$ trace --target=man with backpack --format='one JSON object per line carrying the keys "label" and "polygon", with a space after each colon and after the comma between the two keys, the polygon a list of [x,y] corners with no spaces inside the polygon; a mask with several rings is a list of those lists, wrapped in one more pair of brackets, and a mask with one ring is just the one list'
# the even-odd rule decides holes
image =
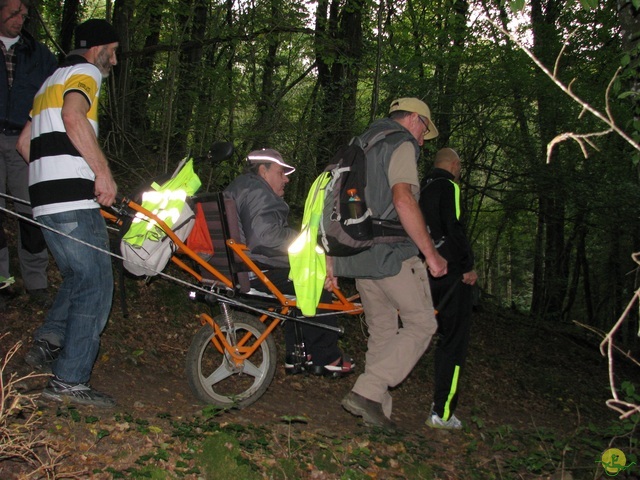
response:
{"label": "man with backpack", "polygon": [[[367,185],[364,194],[366,202],[374,217],[380,217],[384,211],[387,220],[399,220],[408,236],[397,241],[376,243],[370,248],[352,256],[333,258],[333,272],[329,271],[330,276],[355,278],[365,314],[369,333],[364,373],[359,376],[353,388],[342,400],[342,406],[349,412],[362,418],[366,424],[388,430],[395,430],[395,423],[390,419],[392,412],[392,400],[389,390],[405,379],[427,348],[437,328],[428,280],[427,267],[435,278],[447,273],[447,261],[437,252],[418,206],[419,185],[417,163],[423,141],[437,137],[438,132],[432,121],[428,105],[416,98],[402,98],[392,102],[388,118],[375,121],[359,138],[367,157]],[[378,140],[372,148],[366,149],[367,142],[384,131],[388,131],[383,140]],[[420,259],[419,254],[424,256],[426,264]]]}

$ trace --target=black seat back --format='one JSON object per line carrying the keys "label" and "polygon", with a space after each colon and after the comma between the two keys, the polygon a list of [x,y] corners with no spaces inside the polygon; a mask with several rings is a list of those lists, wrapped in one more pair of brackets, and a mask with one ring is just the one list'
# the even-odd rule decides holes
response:
{"label": "black seat back", "polygon": [[[226,245],[227,240],[232,239],[238,243],[242,243],[242,235],[235,204],[232,198],[227,197],[221,192],[196,196],[192,198],[193,203],[201,205],[212,242],[214,253],[209,258],[203,257],[211,265],[230,279],[243,294],[250,290],[249,268]],[[200,272],[206,280],[215,280],[214,276],[204,268],[200,268]]]}

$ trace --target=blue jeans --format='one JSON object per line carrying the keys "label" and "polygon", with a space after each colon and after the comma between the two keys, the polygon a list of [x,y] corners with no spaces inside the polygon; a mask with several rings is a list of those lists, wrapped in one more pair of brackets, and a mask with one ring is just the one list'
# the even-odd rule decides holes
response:
{"label": "blue jeans", "polygon": [[52,371],[60,379],[68,383],[88,383],[99,348],[100,335],[106,325],[111,307],[113,292],[113,276],[110,255],[73,240],[78,239],[107,251],[110,249],[105,222],[98,209],[87,209],[40,216],[36,219],[41,223],[73,238],[69,238],[44,228],[43,232],[50,251],[55,259],[63,279],[56,298],[41,327],[37,329],[34,336],[36,340],[44,340],[63,347],[59,357],[52,365]]}

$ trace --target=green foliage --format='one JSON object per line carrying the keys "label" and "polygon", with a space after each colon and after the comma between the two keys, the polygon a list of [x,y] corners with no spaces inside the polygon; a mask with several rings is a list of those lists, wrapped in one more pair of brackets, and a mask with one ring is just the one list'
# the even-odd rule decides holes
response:
{"label": "green foliage", "polygon": [[[636,411],[634,414],[629,416],[623,420],[614,424],[620,429],[616,434],[619,436],[631,436],[632,442],[637,448],[638,439],[635,436],[637,432],[640,421],[640,412]],[[636,391],[636,387],[631,381],[623,381],[620,388],[624,401],[632,405],[640,406],[640,392]]]}
{"label": "green foliage", "polygon": [[287,416],[289,415],[281,417],[283,421],[290,425],[293,423],[308,423],[309,419],[303,416]]}
{"label": "green foliage", "polygon": [[[639,143],[636,51],[620,39],[621,16],[594,0],[567,1],[541,18],[532,17],[526,0],[503,0],[481,12],[464,2],[402,2],[394,4],[339,2],[325,12],[299,0],[283,2],[216,3],[204,8],[185,9],[183,2],[136,2],[127,14],[116,17],[120,31],[128,33],[119,68],[105,85],[101,132],[122,192],[142,179],[167,171],[186,153],[201,154],[216,140],[233,141],[239,156],[220,165],[198,167],[205,190],[222,190],[242,169],[242,159],[252,147],[274,146],[297,168],[285,196],[294,211],[300,211],[310,184],[332,153],[335,140],[361,132],[371,120],[386,115],[390,100],[399,96],[418,96],[428,102],[442,135],[424,146],[420,167],[424,175],[438,147],[455,147],[465,164],[462,181],[465,219],[473,244],[482,290],[507,306],[527,311],[534,303],[540,318],[586,318],[592,323],[606,323],[622,309],[633,281],[623,273],[633,268],[629,259],[640,223],[636,214],[638,182],[631,169],[640,163],[640,154],[613,135],[597,137],[583,150],[569,140],[556,146],[553,166],[546,166],[546,146],[554,136],[567,132],[581,134],[602,131],[606,126],[560,92],[497,27],[511,27],[551,70],[557,65],[557,77],[590,105],[611,117]],[[176,323],[186,314],[183,301],[168,292],[158,315]],[[61,2],[41,1],[44,20],[53,32],[60,30]],[[82,17],[104,15],[104,3],[83,1]],[[347,38],[362,29],[362,52],[353,52]],[[605,93],[620,61],[624,68],[608,99]],[[340,30],[359,13],[351,31]],[[355,84],[354,95],[345,93]]]}
{"label": "green foliage", "polygon": [[69,405],[71,406],[58,406],[56,410],[56,416],[63,418],[68,417],[74,422],[80,422],[82,418],[79,412],[76,407]]}
{"label": "green foliage", "polygon": [[137,479],[149,479],[164,480],[172,477],[162,467],[152,466],[147,466],[140,468],[131,468],[127,469],[123,472],[119,472],[114,469],[110,468],[105,469],[105,472],[112,474],[114,479],[128,478]]}
{"label": "green foliage", "polygon": [[334,474],[338,473],[339,468],[332,450],[327,448],[319,451],[313,455],[313,463],[318,470],[324,471],[330,474]]}
{"label": "green foliage", "polygon": [[270,474],[274,479],[279,480],[285,480],[291,478],[296,478],[299,466],[295,460],[288,458],[280,458],[277,462],[277,467],[275,467],[271,470]]}
{"label": "green foliage", "polygon": [[424,480],[429,480],[435,478],[434,470],[429,464],[425,463],[418,462],[415,464],[407,466],[405,470],[407,474],[407,478],[417,479]]}
{"label": "green foliage", "polygon": [[586,10],[592,10],[598,7],[598,0],[580,0],[580,3],[582,7]]}
{"label": "green foliage", "polygon": [[526,4],[525,0],[511,0],[513,1],[509,1],[509,6],[511,10],[515,13],[517,12],[521,12],[524,8]]}
{"label": "green foliage", "polygon": [[199,464],[207,474],[207,478],[230,478],[257,479],[261,477],[241,455],[238,442],[236,438],[223,432],[215,432],[202,443],[200,452],[198,455]]}
{"label": "green foliage", "polygon": [[218,416],[222,414],[222,413],[227,410],[213,405],[209,405],[205,407],[204,407],[201,412],[204,419],[210,419]]}
{"label": "green foliage", "polygon": [[351,469],[347,469],[340,477],[340,480],[368,480],[370,477],[364,473],[363,472]]}

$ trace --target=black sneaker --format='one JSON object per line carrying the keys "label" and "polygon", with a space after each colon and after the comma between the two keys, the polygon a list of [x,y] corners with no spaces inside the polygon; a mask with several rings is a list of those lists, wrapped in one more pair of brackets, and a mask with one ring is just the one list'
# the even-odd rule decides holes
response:
{"label": "black sneaker", "polygon": [[5,298],[5,300],[12,300],[19,296],[19,292],[10,285],[3,287],[4,283],[0,283],[0,296]]}
{"label": "black sneaker", "polygon": [[35,369],[40,371],[51,372],[51,364],[56,360],[60,353],[62,347],[50,344],[47,340],[36,340],[31,348],[27,353],[24,359],[26,363]]}
{"label": "black sneaker", "polygon": [[287,354],[285,358],[285,373],[288,375],[294,375],[298,374],[305,373],[314,365],[309,354],[305,362],[301,362],[295,355],[291,354]]}
{"label": "black sneaker", "polygon": [[42,397],[60,402],[70,403],[82,405],[86,405],[107,408],[116,406],[116,402],[111,396],[101,393],[91,388],[88,384],[80,383],[66,383],[56,378],[52,378],[49,382],[47,386],[42,393]]}
{"label": "black sneaker", "polygon": [[48,309],[52,306],[53,302],[51,295],[47,289],[33,289],[31,290],[27,290],[30,300],[34,304],[38,307],[45,309]]}

